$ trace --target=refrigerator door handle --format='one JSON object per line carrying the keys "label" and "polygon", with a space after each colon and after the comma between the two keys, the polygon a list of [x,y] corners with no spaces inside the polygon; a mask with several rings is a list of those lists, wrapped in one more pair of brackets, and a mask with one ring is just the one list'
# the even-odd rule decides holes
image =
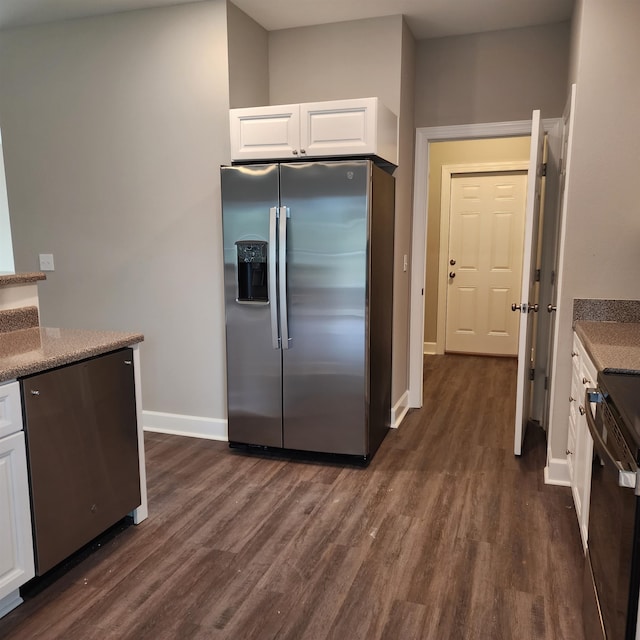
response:
{"label": "refrigerator door handle", "polygon": [[278,330],[277,286],[276,267],[277,225],[277,221],[278,207],[271,207],[269,217],[269,227],[268,270],[268,294],[270,307],[270,311],[272,342],[273,349],[279,349],[280,345]]}
{"label": "refrigerator door handle", "polygon": [[279,284],[280,326],[281,332],[281,349],[289,349],[287,290],[287,266],[286,262],[287,254],[287,220],[290,216],[290,211],[288,207],[280,207],[279,214],[279,244],[278,242]]}

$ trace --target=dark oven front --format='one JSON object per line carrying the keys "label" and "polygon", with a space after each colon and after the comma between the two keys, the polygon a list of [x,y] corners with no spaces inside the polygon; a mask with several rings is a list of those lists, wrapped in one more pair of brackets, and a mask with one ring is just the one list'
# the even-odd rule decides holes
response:
{"label": "dark oven front", "polygon": [[[586,640],[636,640],[640,569],[638,565],[640,558],[640,498],[636,494],[640,489],[635,488],[638,475],[638,447],[632,431],[625,422],[626,414],[617,409],[615,390],[620,382],[601,374],[598,379],[599,389],[589,390],[585,403],[597,401],[595,416],[587,410],[588,424],[594,443],[588,537],[588,548],[585,562],[583,619]],[[626,376],[622,381],[622,389],[638,387],[633,399],[640,397],[640,376]]]}

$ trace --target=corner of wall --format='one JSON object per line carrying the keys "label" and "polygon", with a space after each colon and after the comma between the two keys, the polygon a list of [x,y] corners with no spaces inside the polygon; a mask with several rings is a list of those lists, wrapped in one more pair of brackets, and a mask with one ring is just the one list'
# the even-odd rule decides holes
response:
{"label": "corner of wall", "polygon": [[229,90],[230,108],[257,106],[269,104],[269,41],[268,32],[258,23],[232,3],[227,1],[227,30],[228,52]]}

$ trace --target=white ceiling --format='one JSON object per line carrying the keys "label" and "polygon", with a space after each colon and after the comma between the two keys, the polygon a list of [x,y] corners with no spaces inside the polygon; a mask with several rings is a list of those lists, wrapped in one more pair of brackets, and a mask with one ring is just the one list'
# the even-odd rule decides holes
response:
{"label": "white ceiling", "polygon": [[570,18],[575,0],[233,0],[234,4],[268,30],[272,30],[359,19],[404,14],[414,35],[418,39],[456,35],[560,22]]}
{"label": "white ceiling", "polygon": [[[456,35],[560,22],[570,18],[575,0],[232,0],[236,5],[268,30],[273,30],[367,18],[404,14],[414,35],[418,39]],[[0,29],[161,6],[181,4],[194,0],[0,0]]]}

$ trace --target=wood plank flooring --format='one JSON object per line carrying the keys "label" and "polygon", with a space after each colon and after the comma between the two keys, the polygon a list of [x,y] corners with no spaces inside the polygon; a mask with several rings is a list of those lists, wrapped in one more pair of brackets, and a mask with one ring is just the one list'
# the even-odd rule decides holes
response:
{"label": "wood plank flooring", "polygon": [[522,457],[512,456],[515,369],[515,360],[448,355],[425,358],[425,407],[407,415],[400,429],[391,431],[367,469],[351,465],[249,456],[229,450],[225,443],[155,434],[146,434],[150,518],[139,526],[130,526],[94,545],[96,550],[44,588],[32,588],[23,605],[0,621],[0,639],[58,639],[361,640],[561,640],[583,640],[580,614],[582,559],[578,528],[569,489],[544,485],[545,439],[540,428],[529,428]]}

